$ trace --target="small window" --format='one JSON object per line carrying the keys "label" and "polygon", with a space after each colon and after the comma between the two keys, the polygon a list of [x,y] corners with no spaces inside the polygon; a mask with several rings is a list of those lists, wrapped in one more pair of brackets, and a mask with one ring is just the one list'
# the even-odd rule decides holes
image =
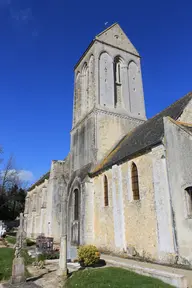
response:
{"label": "small window", "polygon": [[74,204],[74,220],[78,220],[79,218],[79,194],[78,196],[79,192],[78,194],[78,189],[75,189],[74,194],[74,199],[75,197],[74,201],[75,199]]}
{"label": "small window", "polygon": [[104,206],[108,206],[109,203],[108,198],[108,180],[106,175],[104,175]]}
{"label": "small window", "polygon": [[138,173],[137,167],[135,163],[132,163],[131,173],[132,181],[132,186],[133,196],[133,200],[140,200],[139,188],[139,184]]}
{"label": "small window", "polygon": [[185,189],[186,193],[186,203],[187,205],[186,204],[187,208],[187,216],[191,218],[192,216],[192,187],[189,187]]}

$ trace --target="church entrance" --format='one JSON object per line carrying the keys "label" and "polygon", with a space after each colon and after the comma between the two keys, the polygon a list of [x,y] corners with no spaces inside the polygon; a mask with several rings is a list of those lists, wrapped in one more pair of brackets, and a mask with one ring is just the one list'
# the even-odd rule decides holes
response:
{"label": "church entrance", "polygon": [[72,204],[73,202],[73,208],[72,210],[73,212],[71,216],[72,216],[71,229],[71,244],[74,245],[79,245],[80,243],[80,190],[76,188],[73,192],[72,198],[73,198]]}

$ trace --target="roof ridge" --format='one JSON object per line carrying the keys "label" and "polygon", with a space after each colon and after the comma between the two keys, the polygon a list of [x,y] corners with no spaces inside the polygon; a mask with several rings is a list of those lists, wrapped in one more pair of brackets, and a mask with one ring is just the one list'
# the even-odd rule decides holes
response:
{"label": "roof ridge", "polygon": [[121,26],[117,23],[119,22],[116,22],[114,23],[105,29],[101,32],[95,36],[95,39],[101,35],[105,32],[112,28],[113,26],[117,25]]}
{"label": "roof ridge", "polygon": [[192,91],[191,91],[189,92],[183,96],[172,103],[167,107],[166,107],[162,110],[150,118],[149,119],[148,118],[146,122],[154,118],[160,114],[167,110],[174,105],[183,100],[183,99],[189,97],[187,96],[191,96],[192,99]]}

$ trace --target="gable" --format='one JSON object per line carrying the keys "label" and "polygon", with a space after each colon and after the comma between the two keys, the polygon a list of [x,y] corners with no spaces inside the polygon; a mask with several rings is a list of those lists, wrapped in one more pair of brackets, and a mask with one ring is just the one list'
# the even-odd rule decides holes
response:
{"label": "gable", "polygon": [[183,112],[179,118],[178,120],[181,122],[190,123],[192,123],[192,99],[187,105],[183,111]]}
{"label": "gable", "polygon": [[138,52],[126,35],[119,25],[116,23],[97,35],[95,39],[105,43],[116,47],[124,50],[135,55],[139,56],[139,54]]}

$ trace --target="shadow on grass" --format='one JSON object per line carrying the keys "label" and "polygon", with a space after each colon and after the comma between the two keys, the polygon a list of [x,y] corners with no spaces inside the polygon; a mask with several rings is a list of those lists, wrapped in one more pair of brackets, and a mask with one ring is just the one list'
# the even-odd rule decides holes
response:
{"label": "shadow on grass", "polygon": [[81,267],[80,268],[79,270],[84,270],[86,268],[100,268],[106,266],[106,263],[104,259],[100,259],[98,262],[92,265],[87,266],[83,265],[84,264],[80,262]]}
{"label": "shadow on grass", "polygon": [[16,232],[14,231],[15,232],[11,231],[6,233],[7,236],[11,236],[16,237]]}

